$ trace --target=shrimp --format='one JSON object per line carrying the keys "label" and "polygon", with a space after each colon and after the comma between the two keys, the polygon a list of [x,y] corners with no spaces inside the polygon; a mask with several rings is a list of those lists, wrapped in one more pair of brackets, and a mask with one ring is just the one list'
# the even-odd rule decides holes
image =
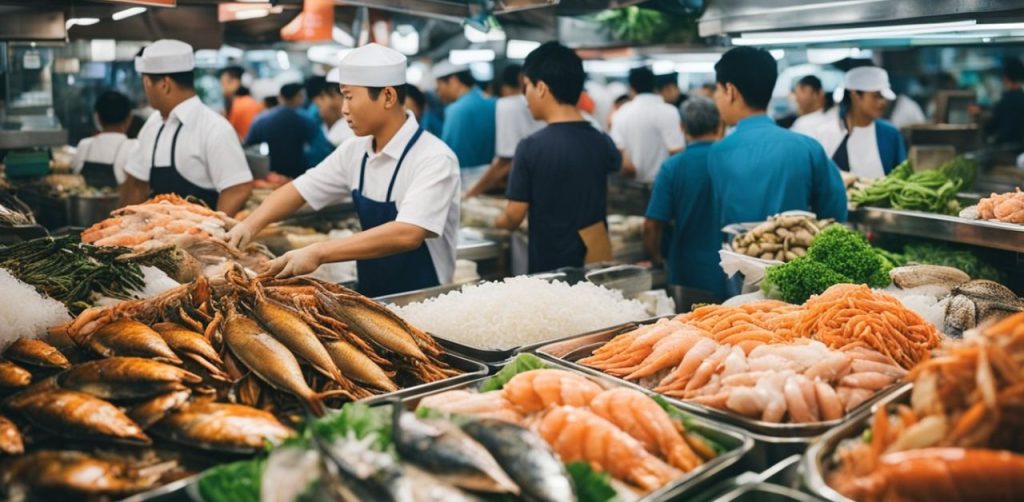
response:
{"label": "shrimp", "polygon": [[701,340],[688,352],[679,365],[671,374],[661,381],[655,391],[660,392],[671,390],[679,390],[684,389],[689,380],[694,374],[702,362],[717,350],[718,345],[715,341],[706,338]]}
{"label": "shrimp", "polygon": [[538,433],[549,443],[564,462],[585,461],[597,470],[607,472],[616,478],[629,482],[646,491],[656,490],[682,475],[680,471],[647,452],[641,443],[609,421],[586,410],[567,406],[559,406],[547,413],[538,425]]}
{"label": "shrimp", "polygon": [[603,392],[593,399],[590,408],[595,414],[616,425],[642,443],[647,451],[666,459],[673,466],[687,473],[703,463],[689,446],[678,429],[682,425],[674,423],[665,411],[653,400],[640,392],[626,388],[618,388]]}
{"label": "shrimp", "polygon": [[417,407],[429,408],[448,413],[467,415],[477,418],[492,418],[520,424],[524,421],[523,416],[498,392],[477,393],[460,390],[453,390],[422,398]]}
{"label": "shrimp", "polygon": [[636,366],[652,354],[655,346],[659,341],[675,332],[684,325],[674,321],[657,322],[653,329],[649,330],[635,338],[626,349],[599,359],[596,355],[578,361],[582,364],[606,371],[621,368],[628,368]]}
{"label": "shrimp", "polygon": [[594,397],[603,391],[603,387],[584,377],[561,370],[553,369],[537,369],[518,374],[506,383],[502,391],[502,396],[524,413],[531,413],[545,410],[550,407],[563,405],[584,407],[588,405]]}
{"label": "shrimp", "polygon": [[645,377],[655,373],[665,368],[677,365],[682,361],[688,351],[692,348],[705,336],[702,331],[694,330],[676,331],[661,339],[653,346],[653,352],[640,363],[634,366],[607,371],[610,374],[618,376],[625,375],[626,380],[633,380]]}

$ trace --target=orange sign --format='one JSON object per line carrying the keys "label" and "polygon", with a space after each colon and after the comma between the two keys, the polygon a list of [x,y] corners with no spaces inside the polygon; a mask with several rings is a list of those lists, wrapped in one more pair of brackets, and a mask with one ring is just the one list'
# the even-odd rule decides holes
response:
{"label": "orange sign", "polygon": [[129,4],[145,6],[162,7],[176,7],[177,0],[101,0],[109,2],[124,4]]}
{"label": "orange sign", "polygon": [[289,41],[311,41],[330,40],[334,23],[334,0],[304,0],[303,10],[297,17],[281,29],[281,39]]}

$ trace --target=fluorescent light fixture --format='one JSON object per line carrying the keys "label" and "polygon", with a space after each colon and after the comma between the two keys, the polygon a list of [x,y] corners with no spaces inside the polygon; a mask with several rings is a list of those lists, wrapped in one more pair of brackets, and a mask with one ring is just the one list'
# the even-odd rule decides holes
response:
{"label": "fluorescent light fixture", "polygon": [[290,69],[290,61],[288,53],[282,50],[278,50],[276,54],[276,58],[279,66],[282,70],[286,70]]}
{"label": "fluorescent light fixture", "polygon": [[764,32],[745,34],[731,40],[734,45],[758,46],[763,45],[784,45],[806,43],[819,43],[894,38],[906,38],[913,35],[957,31],[974,28],[978,22],[974,20],[920,24],[912,24],[816,30],[803,30]]}
{"label": "fluorescent light fixture", "polygon": [[584,71],[588,73],[616,75],[626,75],[632,68],[637,66],[636,62],[628,60],[619,60],[615,61],[601,60],[583,60]]}
{"label": "fluorescent light fixture", "polygon": [[676,65],[675,61],[665,60],[656,60],[651,63],[651,68],[653,72],[657,75],[667,74],[675,71]]}
{"label": "fluorescent light fixture", "polygon": [[244,20],[255,19],[265,17],[270,14],[270,8],[253,8],[249,9],[240,10],[235,13],[235,20]]}
{"label": "fluorescent light fixture", "polygon": [[339,44],[346,47],[355,47],[355,40],[353,36],[348,33],[337,26],[332,27],[332,39]]}
{"label": "fluorescent light fixture", "polygon": [[857,48],[812,48],[807,50],[807,58],[808,62],[820,65],[830,64],[846,58],[862,59],[870,57],[870,52],[866,53]]}
{"label": "fluorescent light fixture", "polygon": [[66,29],[69,29],[73,26],[88,26],[97,24],[100,20],[97,18],[71,18],[66,21]]}
{"label": "fluorescent light fixture", "polygon": [[506,56],[508,59],[521,60],[525,59],[530,53],[541,45],[540,42],[533,41],[512,39],[507,42],[506,49]]}
{"label": "fluorescent light fixture", "polygon": [[306,52],[307,59],[312,62],[316,63],[325,64],[334,67],[338,65],[342,57],[348,54],[352,49],[342,47],[337,45],[329,44],[320,44],[309,47]]}
{"label": "fluorescent light fixture", "polygon": [[494,61],[496,56],[495,51],[489,49],[468,49],[464,50],[452,50],[449,54],[449,61],[453,64],[458,65]]}
{"label": "fluorescent light fixture", "polygon": [[676,67],[676,71],[684,74],[703,73],[701,74],[715,73],[715,66],[716,62],[708,62],[693,62],[679,63]]}
{"label": "fluorescent light fixture", "polygon": [[413,26],[409,25],[398,25],[391,34],[390,41],[392,48],[406,55],[414,55],[419,52],[420,44],[420,39],[419,34]]}
{"label": "fluorescent light fixture", "polygon": [[494,27],[485,32],[468,24],[464,26],[464,35],[467,40],[473,43],[481,43],[495,41],[502,41],[506,40],[506,34],[502,29]]}
{"label": "fluorescent light fixture", "polygon": [[772,56],[775,60],[780,60],[784,58],[786,53],[785,54],[785,50],[781,49],[773,49],[769,51]]}
{"label": "fluorescent light fixture", "polygon": [[119,21],[142,13],[147,11],[147,7],[132,7],[114,13],[111,18],[115,21]]}

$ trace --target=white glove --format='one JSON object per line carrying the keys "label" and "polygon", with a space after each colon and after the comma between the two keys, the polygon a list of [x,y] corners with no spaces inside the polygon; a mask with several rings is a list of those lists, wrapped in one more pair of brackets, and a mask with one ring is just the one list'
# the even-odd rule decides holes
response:
{"label": "white glove", "polygon": [[268,275],[280,279],[309,274],[315,271],[321,264],[321,257],[318,245],[314,244],[299,249],[293,250],[267,263],[262,275]]}
{"label": "white glove", "polygon": [[227,234],[226,239],[229,245],[241,250],[245,248],[251,241],[253,236],[253,232],[250,227],[243,222],[240,222],[233,227]]}

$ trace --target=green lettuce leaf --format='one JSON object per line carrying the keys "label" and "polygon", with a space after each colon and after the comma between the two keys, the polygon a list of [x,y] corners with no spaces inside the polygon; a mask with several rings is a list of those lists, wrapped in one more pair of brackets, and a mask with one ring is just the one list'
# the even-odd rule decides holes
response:
{"label": "green lettuce leaf", "polygon": [[579,461],[566,464],[567,471],[575,488],[578,502],[607,502],[616,498],[617,493],[610,483],[610,477],[608,473],[594,471],[589,464],[585,462]]}
{"label": "green lettuce leaf", "polygon": [[261,481],[265,460],[259,458],[220,465],[207,470],[200,478],[198,484],[199,492],[204,502],[259,502]]}
{"label": "green lettuce leaf", "polygon": [[481,393],[502,389],[505,384],[515,376],[524,372],[536,369],[547,368],[548,366],[545,362],[536,356],[531,354],[519,354],[515,359],[484,382],[480,388]]}

